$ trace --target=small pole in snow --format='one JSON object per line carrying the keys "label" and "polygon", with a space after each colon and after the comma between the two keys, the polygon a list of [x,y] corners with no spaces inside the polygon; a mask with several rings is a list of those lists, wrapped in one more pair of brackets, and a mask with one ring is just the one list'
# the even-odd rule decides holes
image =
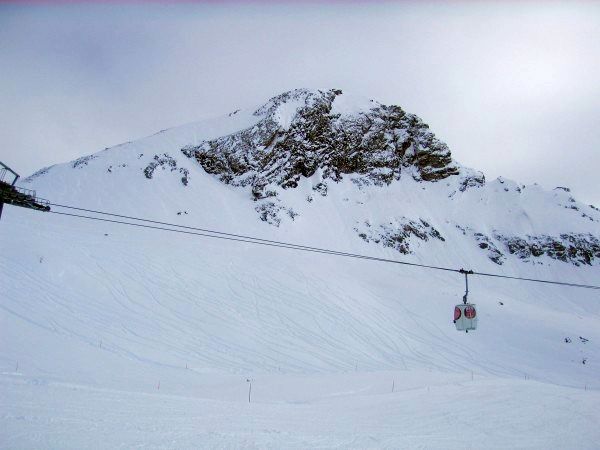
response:
{"label": "small pole in snow", "polygon": [[185,365],[186,371],[188,369],[188,365],[186,362],[186,367]]}
{"label": "small pole in snow", "polygon": [[355,366],[355,371],[357,371],[358,363],[358,361],[356,361]]}
{"label": "small pole in snow", "polygon": [[247,379],[247,381],[249,384],[248,401],[250,404],[251,400],[251,395],[252,383],[250,379]]}
{"label": "small pole in snow", "polygon": [[99,348],[102,348],[102,340],[100,340],[99,343]]}
{"label": "small pole in snow", "polygon": [[157,390],[160,390],[160,380],[158,381]]}
{"label": "small pole in snow", "polygon": [[18,360],[16,363],[15,373],[16,372],[18,372],[19,364]]}
{"label": "small pole in snow", "polygon": [[392,389],[392,394],[394,392],[395,386],[395,380],[393,380]]}

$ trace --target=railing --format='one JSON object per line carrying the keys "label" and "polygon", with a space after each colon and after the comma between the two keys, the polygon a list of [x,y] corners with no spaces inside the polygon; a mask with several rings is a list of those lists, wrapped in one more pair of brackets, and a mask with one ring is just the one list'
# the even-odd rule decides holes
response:
{"label": "railing", "polygon": [[[15,190],[21,194],[26,196],[31,199],[31,200],[35,206],[35,209],[46,209],[50,210],[50,203],[47,199],[38,198],[35,190],[28,189],[20,187],[14,186]],[[38,208],[41,206],[43,208]]]}
{"label": "railing", "polygon": [[[50,211],[50,204],[48,200],[37,198],[36,191],[16,186],[15,185],[20,176],[2,162],[0,163],[0,214],[4,203],[21,207],[44,211]],[[10,172],[15,178],[10,182],[5,180]]]}
{"label": "railing", "polygon": [[24,195],[26,195],[34,198],[35,200],[36,196],[36,191],[16,186],[14,186],[15,190]]}
{"label": "railing", "polygon": [[40,198],[36,198],[35,200],[37,204],[41,205],[49,210],[50,210],[50,204],[49,200],[44,199]]}
{"label": "railing", "polygon": [[45,199],[38,198],[35,190],[9,185],[3,182],[0,186],[0,202],[17,206],[39,210],[48,211],[50,210],[50,202]]}

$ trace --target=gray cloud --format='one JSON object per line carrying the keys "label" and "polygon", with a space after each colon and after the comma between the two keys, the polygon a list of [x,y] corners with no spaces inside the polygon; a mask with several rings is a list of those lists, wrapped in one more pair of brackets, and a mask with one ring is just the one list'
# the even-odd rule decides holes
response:
{"label": "gray cloud", "polygon": [[388,103],[394,103],[421,116],[438,136],[449,144],[455,157],[464,164],[484,171],[489,178],[502,175],[524,183],[539,182],[545,186],[568,185],[579,199],[600,205],[600,184],[597,180],[600,110],[600,4],[591,2],[427,3],[312,2],[301,4],[244,3],[159,5],[45,5],[30,6],[0,5],[0,138],[3,144],[2,159],[26,175],[42,166],[70,159],[166,128],[262,102],[279,92],[296,87],[336,87]]}

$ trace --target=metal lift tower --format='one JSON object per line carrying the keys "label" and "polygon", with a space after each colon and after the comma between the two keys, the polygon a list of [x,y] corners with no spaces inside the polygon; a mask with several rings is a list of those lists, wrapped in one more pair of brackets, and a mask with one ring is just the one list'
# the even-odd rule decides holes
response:
{"label": "metal lift tower", "polygon": [[[19,178],[18,174],[0,161],[0,218],[2,214],[3,204],[7,204],[43,211],[50,211],[49,201],[37,197],[35,191],[14,186]],[[13,177],[12,181],[9,180]]]}

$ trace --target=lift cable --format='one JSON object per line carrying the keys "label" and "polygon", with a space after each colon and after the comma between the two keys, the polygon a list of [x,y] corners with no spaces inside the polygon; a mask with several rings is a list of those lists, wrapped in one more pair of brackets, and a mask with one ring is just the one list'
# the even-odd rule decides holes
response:
{"label": "lift cable", "polygon": [[586,285],[567,282],[560,282],[548,280],[530,278],[509,276],[498,274],[478,272],[473,271],[473,275],[488,277],[500,278],[517,280],[534,282],[550,284],[556,284],[565,286],[586,288],[591,289],[595,289],[600,290],[600,286],[592,285]]}
{"label": "lift cable", "polygon": [[314,247],[302,246],[294,244],[276,241],[270,242],[264,242],[265,240],[249,237],[247,238],[226,236],[214,234],[207,234],[211,231],[204,233],[143,224],[83,215],[60,212],[51,210],[50,213],[67,216],[93,220],[128,225],[137,227],[154,229],[158,230],[212,238],[240,242],[251,243],[260,245],[276,247],[325,254],[363,259],[375,261],[399,264],[453,272],[460,272],[460,270],[449,268],[426,265],[376,257],[342,252]]}
{"label": "lift cable", "polygon": [[[260,238],[244,235],[229,233],[203,228],[192,227],[142,218],[71,206],[51,203],[52,206],[132,220],[170,227],[175,227],[180,229],[167,228],[162,226],[148,225],[141,223],[135,223],[118,220],[54,211],[49,211],[55,214],[92,220],[100,221],[173,232],[204,237],[276,247],[292,249],[309,252],[334,255],[403,265],[457,273],[465,273],[465,269],[460,269],[422,264],[344,252],[334,250]],[[548,280],[512,276],[483,272],[467,271],[472,275],[524,281],[600,290],[600,286]]]}
{"label": "lift cable", "polygon": [[63,205],[55,204],[51,204],[54,206],[93,213],[128,219],[190,230],[197,231],[204,233],[211,233],[210,235],[198,234],[202,236],[213,237],[218,237],[213,235],[225,236],[248,242],[271,244],[282,247],[293,248],[300,250],[312,251],[320,253],[324,253],[370,260],[400,264],[446,271],[457,272],[461,271],[457,269],[435,266],[421,264],[363,255],[356,254],[310,246],[281,241],[265,239],[249,236],[224,232],[203,228],[187,226],[124,215]]}
{"label": "lift cable", "polygon": [[[92,213],[133,220],[155,224],[162,225],[207,233],[224,236],[267,243],[275,244],[304,249],[343,255],[351,255],[348,253],[334,250],[326,249],[280,241],[258,238],[250,236],[238,234],[223,232],[204,228],[194,227],[159,221],[112,213],[70,206],[55,204],[50,204],[53,206]],[[351,256],[359,256],[353,254]],[[438,268],[441,270],[445,268]]]}

